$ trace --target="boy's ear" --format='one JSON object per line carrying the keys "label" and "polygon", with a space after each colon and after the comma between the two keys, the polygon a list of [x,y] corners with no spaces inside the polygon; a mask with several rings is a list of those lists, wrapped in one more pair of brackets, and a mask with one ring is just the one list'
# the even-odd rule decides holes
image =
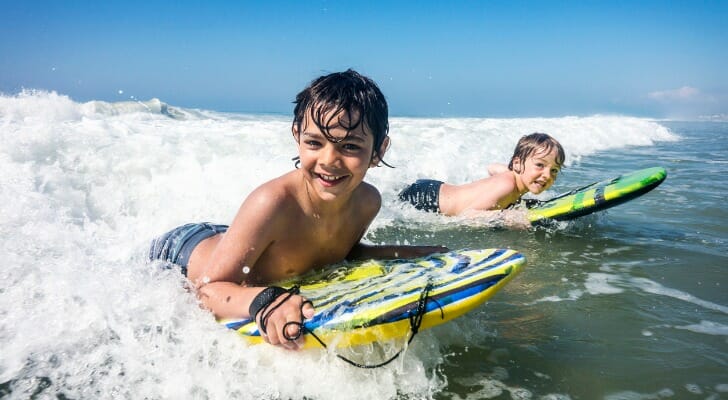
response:
{"label": "boy's ear", "polygon": [[512,161],[512,169],[515,173],[520,174],[522,171],[522,166],[521,161],[519,157],[514,157]]}
{"label": "boy's ear", "polygon": [[295,123],[292,127],[292,134],[297,143],[298,142],[299,142],[300,137],[297,125]]}
{"label": "boy's ear", "polygon": [[379,151],[373,156],[371,161],[370,164],[370,168],[378,166],[379,164],[383,158],[391,143],[389,137],[390,136],[386,136],[382,142],[380,146]]}

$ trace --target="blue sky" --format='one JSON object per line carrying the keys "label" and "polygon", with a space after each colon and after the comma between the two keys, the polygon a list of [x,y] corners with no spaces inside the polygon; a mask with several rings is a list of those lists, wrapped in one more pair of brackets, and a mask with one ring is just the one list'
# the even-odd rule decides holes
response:
{"label": "blue sky", "polygon": [[25,89],[52,90],[78,101],[99,100],[113,101],[158,98],[172,105],[226,111],[291,113],[293,96],[317,75],[351,67],[377,81],[388,99],[392,116],[427,116],[525,117],[606,114],[684,118],[728,112],[728,1],[452,1],[177,1],[0,1],[0,91],[9,96]]}

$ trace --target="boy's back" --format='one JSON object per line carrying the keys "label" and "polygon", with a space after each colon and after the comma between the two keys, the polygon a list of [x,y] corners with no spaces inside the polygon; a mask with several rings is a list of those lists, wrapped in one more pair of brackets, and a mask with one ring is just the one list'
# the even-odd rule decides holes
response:
{"label": "boy's back", "polygon": [[455,185],[443,184],[441,188],[440,205],[443,214],[448,215],[459,215],[469,210],[501,210],[506,208],[520,197],[512,171],[505,171],[486,178],[481,179],[461,185]]}

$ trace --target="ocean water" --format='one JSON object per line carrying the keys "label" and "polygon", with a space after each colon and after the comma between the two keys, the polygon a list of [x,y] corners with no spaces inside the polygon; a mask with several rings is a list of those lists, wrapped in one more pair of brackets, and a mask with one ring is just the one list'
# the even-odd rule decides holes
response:
{"label": "ocean water", "polygon": [[[144,258],[151,237],[189,220],[229,223],[244,197],[259,184],[292,169],[296,152],[288,116],[227,114],[178,108],[161,102],[79,103],[53,92],[28,91],[0,97],[0,291],[0,398],[258,399],[728,399],[728,235],[725,200],[728,195],[728,123],[658,121],[620,116],[507,119],[391,118],[392,147],[384,159],[396,168],[372,168],[366,178],[382,192],[384,206],[365,237],[371,243],[442,244],[454,248],[510,247],[525,253],[528,267],[488,303],[458,320],[420,333],[400,359],[383,369],[362,370],[348,366],[326,351],[287,352],[270,346],[249,346],[201,310],[177,273],[152,267]],[[513,231],[469,224],[403,207],[396,200],[397,192],[414,179],[428,177],[459,183],[483,177],[488,162],[506,162],[519,136],[536,131],[548,132],[559,139],[567,151],[567,165],[554,187],[543,197],[637,169],[661,165],[669,171],[667,180],[653,191],[629,203],[545,230]]]}

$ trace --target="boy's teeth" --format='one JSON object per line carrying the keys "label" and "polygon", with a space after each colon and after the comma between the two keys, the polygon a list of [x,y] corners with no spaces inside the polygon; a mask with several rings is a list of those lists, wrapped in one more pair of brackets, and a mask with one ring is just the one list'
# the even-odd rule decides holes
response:
{"label": "boy's teeth", "polygon": [[341,177],[335,176],[318,175],[324,180],[329,181],[334,181],[340,178]]}

